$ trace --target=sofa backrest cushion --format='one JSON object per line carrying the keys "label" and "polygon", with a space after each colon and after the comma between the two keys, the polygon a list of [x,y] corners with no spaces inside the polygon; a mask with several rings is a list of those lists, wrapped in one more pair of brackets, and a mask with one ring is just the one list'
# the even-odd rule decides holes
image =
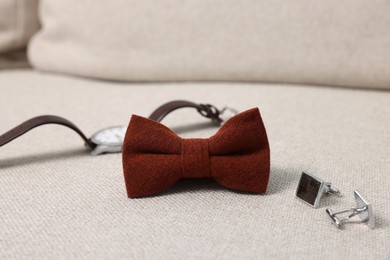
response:
{"label": "sofa backrest cushion", "polygon": [[5,69],[29,67],[26,56],[25,49],[30,38],[39,29],[38,12],[38,0],[0,0],[0,70]]}
{"label": "sofa backrest cushion", "polygon": [[390,2],[383,0],[349,0],[327,1],[297,0],[293,1],[275,0],[167,0],[161,1],[127,0],[98,1],[94,0],[41,0],[41,20],[43,28],[32,40],[29,47],[29,58],[35,68],[42,70],[105,79],[129,81],[175,81],[202,80],[245,81],[333,85],[355,87],[390,88]]}
{"label": "sofa backrest cushion", "polygon": [[38,0],[0,0],[0,54],[6,53],[19,50],[25,48],[30,37],[38,30],[39,26],[37,10]]}

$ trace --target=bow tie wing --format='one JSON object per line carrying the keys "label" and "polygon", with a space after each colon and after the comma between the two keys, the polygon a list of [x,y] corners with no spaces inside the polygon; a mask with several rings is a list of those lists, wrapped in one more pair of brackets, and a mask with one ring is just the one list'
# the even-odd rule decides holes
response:
{"label": "bow tie wing", "polygon": [[213,178],[222,185],[233,189],[250,192],[263,193],[266,191],[270,172],[270,152],[267,134],[258,109],[254,108],[241,113],[227,121],[221,128],[209,141],[210,165]]}
{"label": "bow tie wing", "polygon": [[126,134],[123,146],[123,167],[127,193],[129,198],[141,197],[151,195],[162,191],[174,184],[181,177],[181,138],[169,129],[161,124],[145,118],[133,115],[129,124]]}

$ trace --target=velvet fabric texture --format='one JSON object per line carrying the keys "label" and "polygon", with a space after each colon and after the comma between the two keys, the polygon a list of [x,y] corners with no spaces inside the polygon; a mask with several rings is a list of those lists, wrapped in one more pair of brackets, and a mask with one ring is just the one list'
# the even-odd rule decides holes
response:
{"label": "velvet fabric texture", "polygon": [[237,115],[226,122],[215,135],[207,139],[196,138],[192,139],[185,139],[181,138],[168,128],[157,122],[133,114],[129,124],[123,146],[123,167],[127,193],[129,198],[149,196],[163,191],[171,186],[181,178],[212,178],[225,187],[237,190],[256,193],[262,193],[266,192],[270,171],[270,150],[266,131],[258,108],[253,108]]}

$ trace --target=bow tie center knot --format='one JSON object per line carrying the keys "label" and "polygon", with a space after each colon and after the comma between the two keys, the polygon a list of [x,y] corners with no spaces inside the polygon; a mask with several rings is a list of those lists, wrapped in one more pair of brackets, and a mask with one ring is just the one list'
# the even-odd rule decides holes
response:
{"label": "bow tie center knot", "polygon": [[209,155],[209,144],[208,139],[195,138],[193,139],[182,139],[182,152],[181,156],[182,160],[182,171],[183,177],[188,178],[203,178],[211,176],[210,168]]}

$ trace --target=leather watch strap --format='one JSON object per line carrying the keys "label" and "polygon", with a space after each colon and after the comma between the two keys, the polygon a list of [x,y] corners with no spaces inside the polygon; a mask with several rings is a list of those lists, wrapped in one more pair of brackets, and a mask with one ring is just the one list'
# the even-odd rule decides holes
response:
{"label": "leather watch strap", "polygon": [[215,106],[208,104],[197,104],[189,101],[181,100],[175,100],[177,101],[172,101],[165,104],[164,104],[155,110],[149,117],[149,119],[159,122],[161,122],[163,118],[164,118],[170,113],[175,110],[182,108],[194,108],[204,117],[212,119],[213,121],[222,122],[222,120],[220,117],[220,112]]}
{"label": "leather watch strap", "polygon": [[[64,118],[58,116],[50,115],[44,115],[42,116],[35,117],[26,121],[12,129],[0,136],[0,147],[6,144],[34,128],[41,125],[50,124],[56,124],[65,126],[73,130],[85,141],[86,145],[92,149],[94,149],[96,145],[88,138],[84,134],[77,126],[68,120]],[[155,121],[159,122],[168,115],[168,114],[177,109],[189,107],[195,108],[202,116],[206,117],[218,122],[222,122],[220,115],[220,111],[212,105],[208,104],[198,104],[188,101],[181,100],[177,100],[166,103],[159,107],[151,114],[149,118]]]}
{"label": "leather watch strap", "polygon": [[50,115],[44,115],[42,116],[35,117],[26,121],[0,136],[0,147],[4,145],[34,128],[41,125],[50,124],[56,124],[65,126],[73,130],[80,135],[80,136],[92,150],[95,146],[84,134],[78,127],[68,120],[64,118],[58,116]]}

